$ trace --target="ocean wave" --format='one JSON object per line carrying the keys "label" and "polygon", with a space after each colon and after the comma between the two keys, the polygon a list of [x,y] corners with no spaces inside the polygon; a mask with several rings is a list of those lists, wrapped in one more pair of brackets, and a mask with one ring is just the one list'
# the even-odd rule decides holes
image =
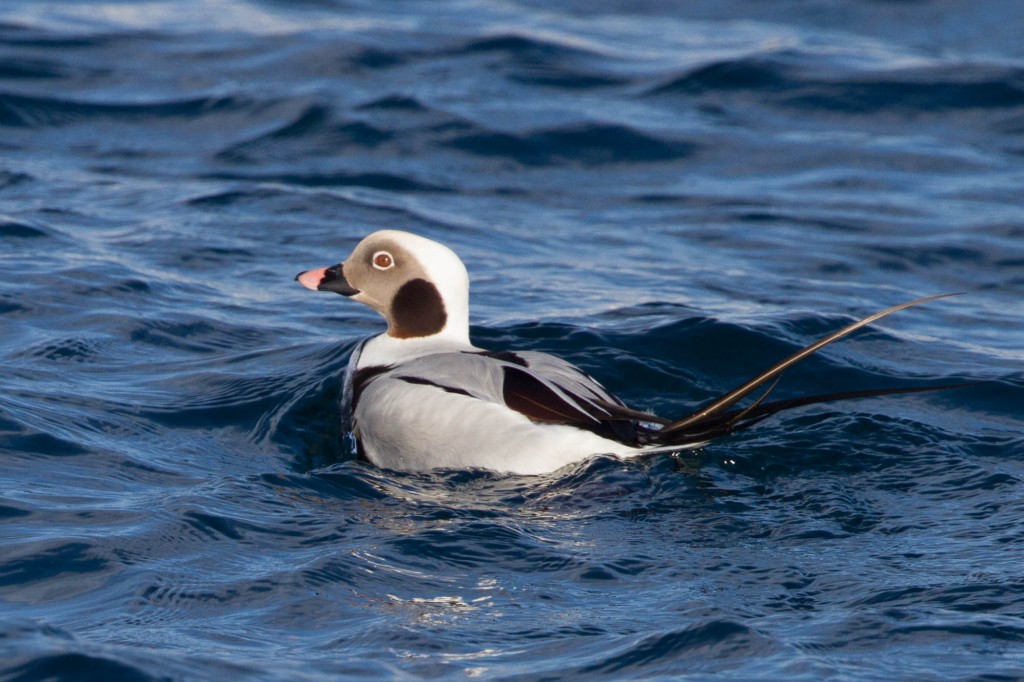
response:
{"label": "ocean wave", "polygon": [[507,158],[524,165],[597,165],[615,163],[636,163],[674,160],[690,156],[697,149],[697,145],[682,141],[674,141],[649,135],[627,126],[596,123],[517,134],[494,132],[458,135],[447,144],[457,150],[494,159]]}
{"label": "ocean wave", "polygon": [[891,113],[905,116],[946,114],[960,110],[967,111],[979,109],[1018,111],[1024,104],[1024,71],[1016,67],[990,64],[958,63],[934,65],[874,72],[857,69],[838,69],[823,77],[821,65],[809,66],[803,58],[795,60],[766,55],[755,55],[701,65],[649,89],[647,96],[685,95],[698,98],[721,97],[757,97],[759,105],[804,110],[816,116],[841,113],[852,115]]}
{"label": "ocean wave", "polygon": [[[0,638],[0,677],[168,679],[619,678],[1013,677],[1020,638],[1024,382],[1020,361],[1022,63],[1013,0],[990,3],[856,3],[777,7],[715,3],[566,4],[466,2],[414,7],[361,2],[51,3],[12,0],[0,9],[0,245],[0,518],[0,593],[7,617]],[[299,270],[340,261],[362,235],[385,228],[419,231],[464,255],[473,281],[473,338],[482,348],[549,351],[580,366],[635,408],[679,417],[860,315],[918,295],[965,290],[970,295],[887,319],[788,370],[772,396],[983,380],[956,391],[876,398],[794,409],[704,448],[627,460],[600,455],[539,477],[476,470],[390,471],[356,460],[341,432],[339,391],[352,348],[384,327],[375,314],[338,296],[309,294],[291,279]]]}
{"label": "ocean wave", "polygon": [[0,126],[32,128],[42,128],[84,123],[90,121],[116,119],[132,121],[139,123],[162,119],[187,120],[230,112],[244,111],[250,108],[249,102],[233,97],[205,97],[172,101],[156,101],[144,103],[98,102],[34,95],[26,95],[0,91]]}

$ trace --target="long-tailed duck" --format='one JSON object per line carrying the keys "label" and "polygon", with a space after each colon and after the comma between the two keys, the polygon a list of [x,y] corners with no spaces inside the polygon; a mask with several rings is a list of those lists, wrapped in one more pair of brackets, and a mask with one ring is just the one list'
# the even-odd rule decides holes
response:
{"label": "long-tailed duck", "polygon": [[666,419],[630,408],[576,366],[549,354],[534,351],[494,352],[475,347],[469,339],[469,280],[465,266],[454,252],[437,242],[406,232],[385,229],[365,237],[344,263],[301,273],[295,278],[307,289],[336,292],[372,307],[387,320],[388,331],[365,341],[353,354],[345,384],[344,409],[361,455],[378,466],[404,470],[477,467],[518,474],[542,474],[599,453],[628,457],[652,452],[696,447],[718,437],[750,426],[781,410],[828,400],[940,389],[948,386],[851,392],[765,402],[768,391],[743,409],[734,405],[805,357],[871,322],[900,310],[953,294],[917,299],[868,316],[804,348],[753,379],[681,419]]}

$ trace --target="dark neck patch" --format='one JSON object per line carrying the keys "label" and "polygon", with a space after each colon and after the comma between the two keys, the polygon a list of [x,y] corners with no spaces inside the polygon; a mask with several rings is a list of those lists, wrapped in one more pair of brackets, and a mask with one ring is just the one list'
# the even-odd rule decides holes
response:
{"label": "dark neck patch", "polygon": [[447,315],[441,295],[433,284],[418,277],[402,285],[394,297],[391,307],[391,324],[390,335],[399,338],[423,337],[439,333],[445,327]]}

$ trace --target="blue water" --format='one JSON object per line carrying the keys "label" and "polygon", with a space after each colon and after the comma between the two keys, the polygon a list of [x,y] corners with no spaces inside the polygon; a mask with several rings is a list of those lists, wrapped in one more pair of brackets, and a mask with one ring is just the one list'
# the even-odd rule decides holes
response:
{"label": "blue water", "polygon": [[[1024,674],[1024,53],[1018,0],[587,2],[464,0],[451,3],[235,0],[120,2],[6,0],[0,16],[0,680],[556,678],[1020,679]],[[473,338],[490,349],[543,349],[580,364],[633,406],[675,417],[858,316],[922,295],[967,292],[887,319],[788,372],[775,396],[968,380],[985,382],[956,392],[871,399],[792,411],[696,452],[626,463],[602,457],[538,478],[474,471],[394,472],[347,460],[337,438],[339,376],[356,341],[382,328],[370,310],[337,296],[310,294],[291,280],[298,271],[340,261],[361,236],[380,228],[408,229],[445,242],[465,258],[473,281]]]}

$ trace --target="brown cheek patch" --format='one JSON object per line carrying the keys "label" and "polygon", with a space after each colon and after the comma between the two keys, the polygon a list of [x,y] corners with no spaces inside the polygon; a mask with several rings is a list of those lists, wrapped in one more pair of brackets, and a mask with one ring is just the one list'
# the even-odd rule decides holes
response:
{"label": "brown cheek patch", "polygon": [[393,325],[389,335],[402,338],[429,336],[440,332],[446,324],[447,316],[443,302],[437,288],[426,280],[417,278],[405,283],[397,292],[392,302],[391,317]]}

